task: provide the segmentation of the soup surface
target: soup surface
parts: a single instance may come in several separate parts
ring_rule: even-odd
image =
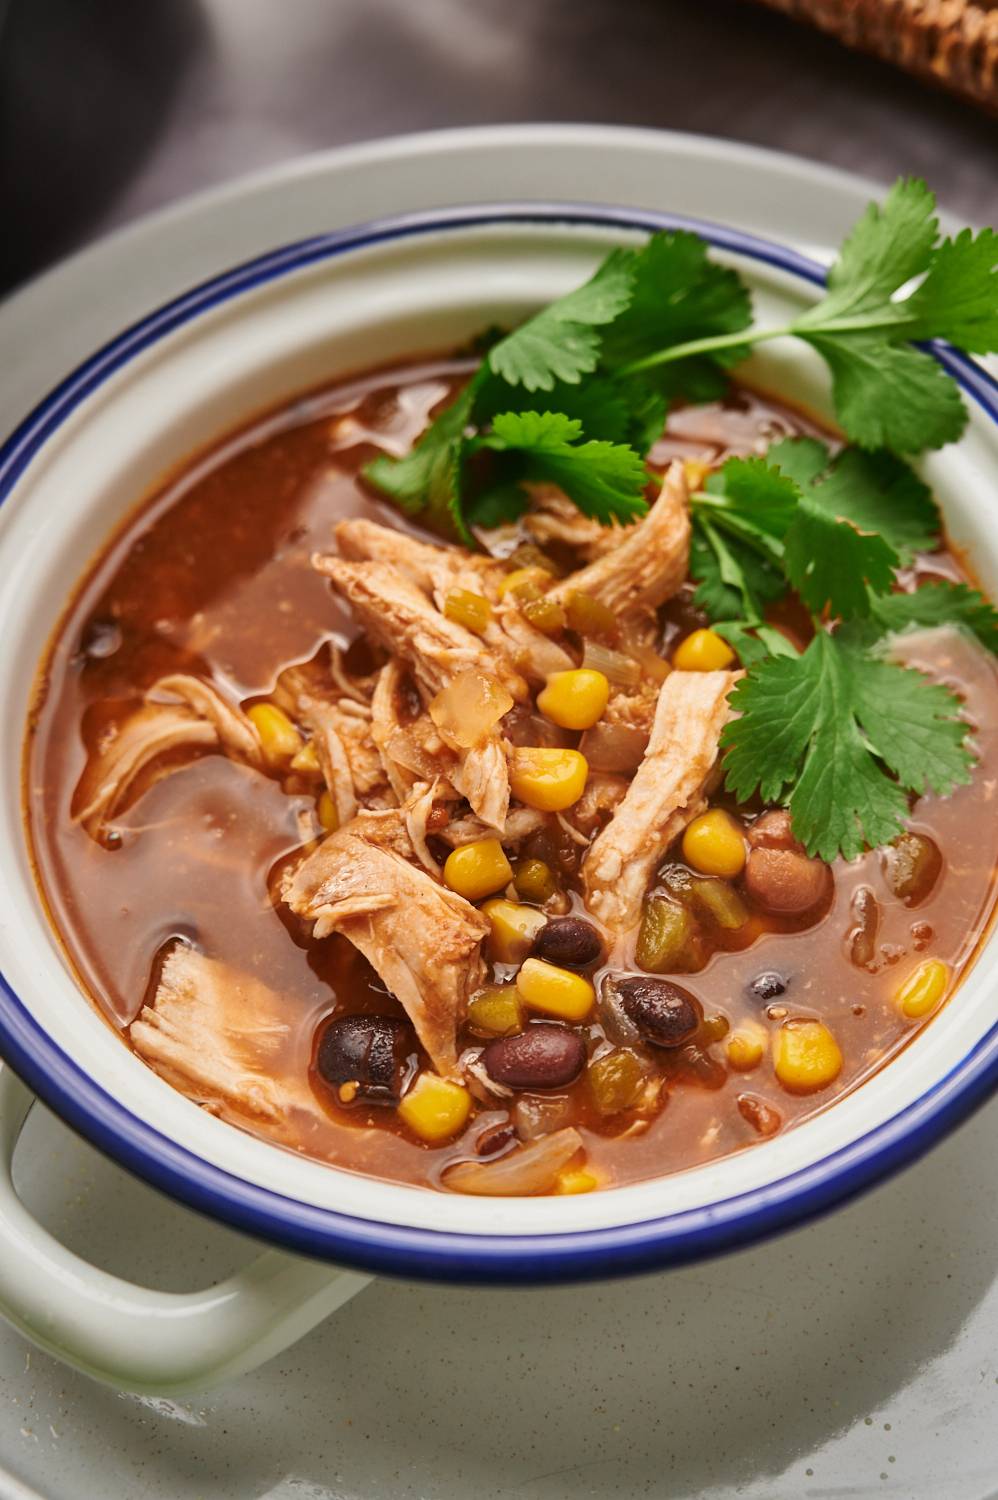
[[[626,734],[601,752],[623,758],[595,778],[604,795],[562,813],[541,811],[523,835],[501,840],[514,870],[483,894],[520,902],[519,917],[493,909],[485,965],[457,1041],[469,1097],[441,1096],[442,1134],[434,1137],[428,1111],[398,1109],[431,1071],[398,999],[346,934],[306,918],[282,899],[300,864],[341,815],[325,787],[317,731],[290,708],[287,668],[313,662],[303,681],[335,685],[369,752],[373,678],[390,658],[310,559],[332,549],[333,524],[357,516],[429,541],[357,477],[374,453],[405,454],[435,408],[461,385],[467,365],[445,360],[378,372],[313,394],[257,421],[193,463],[142,505],[96,563],[68,610],[45,666],[27,752],[27,813],[41,887],[79,978],[109,1022],[170,1082],[242,1127],[338,1166],[414,1184],[444,1186],[448,1166],[514,1160],[523,1143],[575,1129],[585,1154],[573,1149],[554,1180],[558,1190],[620,1184],[703,1163],[790,1127],[858,1084],[900,1049],[940,1000],[906,1016],[897,994],[926,959],[945,966],[947,992],[970,959],[992,904],[998,822],[980,812],[998,780],[997,697],[992,659],[953,631],[906,637],[905,659],[955,687],[964,700],[980,762],[969,785],[913,805],[907,844],[825,868],[795,852],[777,813],[735,804],[708,779],[709,804],[743,851],[700,858],[680,833],[653,872],[639,935],[616,940],[583,904],[580,868],[587,848],[607,825],[634,772]],[[737,387],[727,403],[675,410],[648,461],[660,473],[676,458],[706,465],[760,450],[776,436],[817,430],[796,411]],[[106,816],[90,795],[138,712],[175,717],[180,729],[130,781]],[[164,686],[149,709],[143,695],[178,674],[214,685],[264,735],[264,759],[220,753],[210,713]],[[660,611],[655,639],[643,643],[655,694],[676,647],[704,624],[685,584]],[[540,961],[592,987],[600,1003],[575,1014],[572,985],[535,1003],[511,982],[533,941]],[[452,832],[470,809],[456,800],[431,810],[423,828],[431,866],[484,834]],[[191,1034],[151,1038],[150,1021],[170,984]],[[812,893],[781,904],[766,885],[786,854]],[[962,577],[959,561],[945,549],[919,559],[905,581]],[[514,745],[538,745],[538,713],[529,702],[507,724]],[[541,544],[560,571],[581,563],[569,542],[550,533]],[[501,557],[536,541],[521,529],[486,539]],[[577,749],[580,732],[545,721],[549,749]],[[401,681],[403,729],[422,710],[417,685]],[[773,614],[792,640],[802,626],[790,605]],[[795,1053],[825,1058],[794,1078]],[[570,632],[566,648],[577,662],[585,637]],[[526,1057],[505,1045],[518,1035],[530,1039]]]

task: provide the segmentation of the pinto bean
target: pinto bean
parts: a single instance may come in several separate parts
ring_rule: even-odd
[[[763,1137],[771,1136],[780,1128],[781,1117],[778,1111],[761,1098],[752,1094],[744,1093],[737,1096],[737,1106],[740,1114]]]
[[[597,929],[590,923],[582,919],[571,917],[557,917],[547,922],[535,938],[532,951],[534,955],[555,965],[573,968],[582,968],[597,962],[603,954],[603,945]]]
[[[693,994],[668,980],[646,976],[634,975],[614,981],[614,986],[620,997],[624,1012],[634,1024],[645,1041],[657,1047],[678,1047],[689,1041],[698,1030],[703,1020],[702,1006]]]
[[[408,1022],[393,1017],[359,1014],[337,1017],[327,1026],[320,1042],[316,1063],[317,1069],[325,1081],[335,1087],[357,1083],[359,1094],[368,1099],[396,1100],[400,1097],[408,1057],[417,1050],[415,1034]]]
[[[869,968],[876,960],[876,942],[880,921],[880,907],[871,888],[865,885],[857,888],[852,898],[850,909],[852,925],[847,936],[847,944],[850,958],[853,964],[860,968]]]
[[[566,1027],[552,1024],[540,1023],[528,1026],[520,1035],[496,1039],[485,1046],[481,1055],[481,1062],[490,1078],[495,1082],[514,1089],[535,1090],[555,1089],[567,1086],[580,1075],[586,1063],[586,1046],[580,1034]]]
[[[942,855],[936,843],[926,835],[906,831],[881,851],[881,863],[886,881],[892,893],[910,907],[919,905],[930,895],[942,871]]]
[[[747,838],[751,847],[744,874],[745,887],[752,899],[766,911],[776,914],[801,914],[813,909],[829,897],[832,881],[830,867],[822,861],[809,857],[804,848],[794,837],[789,813],[784,809],[773,809],[761,815],[748,830]]]

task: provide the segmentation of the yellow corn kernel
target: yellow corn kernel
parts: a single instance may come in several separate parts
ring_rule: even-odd
[[[743,870],[746,860],[745,840],[740,825],[723,809],[713,809],[692,820],[685,831],[682,842],[683,855],[688,864],[701,873],[731,879],[739,875]]]
[[[675,650],[672,660],[675,668],[686,671],[708,671],[725,669],[731,666],[736,659],[734,651],[722,637],[711,629],[698,629],[685,638]]]
[[[291,770],[303,774],[321,774],[321,768],[314,742],[310,740],[295,754],[290,764]]]
[[[445,617],[479,635],[485,632],[493,618],[492,606],[486,597],[460,587],[449,590],[445,597],[443,611]]]
[[[443,876],[446,885],[469,901],[477,901],[505,887],[512,880],[512,869],[499,841],[494,837],[479,840],[459,847],[451,852],[444,865]]]
[[[588,775],[588,763],[580,752],[573,750],[542,747],[514,749],[510,762],[510,783],[512,795],[528,806],[543,811],[562,811],[572,806],[582,795]]]
[[[552,897],[557,889],[557,883],[554,873],[546,863],[539,859],[529,858],[518,862],[515,868],[514,882],[517,893],[522,900],[542,905]]]
[[[780,1083],[791,1093],[809,1093],[827,1087],[839,1074],[843,1065],[843,1056],[834,1036],[823,1022],[811,1019],[793,1018],[784,1022],[773,1038],[773,1058],[776,1075]]]
[[[531,957],[525,960],[517,975],[516,988],[529,1009],[572,1022],[580,1022],[589,1014],[595,1001],[593,986],[585,977],[535,958]]]
[[[904,1016],[910,1019],[920,1019],[934,1010],[944,996],[950,978],[948,966],[939,960],[927,960],[918,965],[896,992],[895,1001]]]
[[[559,727],[571,730],[585,730],[596,724],[606,709],[610,688],[609,681],[602,672],[589,669],[576,669],[552,673],[547,678],[546,685],[537,698],[537,709]]]
[[[691,492],[702,489],[704,483],[711,469],[711,465],[709,461],[689,458],[682,461],[687,485]]]
[[[493,1036],[504,1036],[522,1032],[525,1022],[524,1009],[519,995],[514,984],[488,986],[476,993],[468,1003],[468,1022],[473,1030]]]
[[[468,1118],[472,1103],[468,1090],[461,1085],[442,1078],[433,1073],[423,1071],[399,1103],[397,1112],[403,1123],[425,1142],[434,1143],[452,1137],[462,1129]]]
[[[329,791],[325,790],[319,797],[316,810],[318,821],[325,832],[330,833],[336,831],[339,826],[339,817],[336,805]]]
[[[741,1024],[728,1035],[725,1044],[728,1062],[732,1069],[739,1072],[748,1072],[759,1066],[762,1061],[766,1050],[767,1036],[765,1029],[758,1023],[749,1021]]]
[[[514,569],[500,580],[498,592],[500,599],[511,593],[515,598],[528,600],[538,598],[552,583],[552,574],[540,566],[533,565]]]
[[[271,769],[280,770],[286,769],[295,756],[304,748],[301,735],[286,714],[274,704],[262,702],[249,707],[247,715],[256,728],[260,738],[264,758]]]
[[[484,902],[481,909],[491,924],[488,946],[489,957],[496,962],[518,965],[529,954],[538,933],[546,924],[547,918],[535,907],[497,897]]]
[[[584,1193],[592,1191],[599,1187],[599,1179],[591,1172],[581,1168],[565,1168],[558,1173],[555,1182],[554,1192],[558,1195],[564,1195]]]

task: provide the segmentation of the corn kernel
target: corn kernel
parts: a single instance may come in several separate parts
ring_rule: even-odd
[[[542,905],[554,895],[557,888],[557,883],[554,873],[543,860],[530,858],[520,861],[515,867],[514,882],[517,893],[523,900]]]
[[[492,898],[484,903],[481,909],[484,915],[488,917],[491,927],[488,943],[489,956],[495,962],[517,964],[528,956],[538,933],[546,924],[547,918],[535,907],[525,905],[502,898]]]
[[[256,728],[260,738],[264,758],[272,770],[284,770],[303,748],[302,737],[287,715],[273,703],[261,702],[249,708],[247,715]]]
[[[686,671],[708,671],[725,669],[731,666],[736,659],[734,651],[720,635],[709,629],[698,629],[685,638],[676,649],[672,658],[674,667]]]
[[[525,1004],[532,1010],[573,1022],[580,1022],[589,1014],[595,1001],[593,986],[585,977],[535,958],[530,957],[525,960],[516,978],[516,987]]]
[[[446,618],[479,635],[486,631],[493,618],[492,606],[487,598],[474,592],[460,588],[455,588],[448,591],[444,600],[443,612]]]
[[[527,806],[543,811],[562,811],[573,805],[583,794],[588,774],[588,763],[579,751],[557,748],[537,747],[513,749],[510,764],[510,784],[513,795]]]
[[[937,960],[927,960],[917,966],[896,992],[895,1001],[905,1017],[912,1019],[922,1018],[934,1010],[943,997],[949,982],[949,970],[946,964]]]
[[[291,770],[303,774],[321,774],[321,768],[314,742],[309,740],[294,756],[290,764]]]
[[[780,1083],[791,1093],[809,1093],[827,1087],[839,1074],[843,1065],[842,1053],[831,1031],[819,1020],[793,1018],[784,1022],[773,1038],[773,1056],[775,1072]]]
[[[727,813],[721,809],[713,809],[692,820],[685,831],[682,842],[682,851],[686,862],[701,873],[731,879],[739,875],[743,869],[746,861],[745,840],[739,824]]]
[[[576,669],[552,673],[547,678],[546,686],[537,697],[537,709],[559,727],[571,730],[585,730],[595,725],[605,711],[609,697],[609,681],[602,672],[588,669]]]
[[[505,1036],[521,1032],[526,1021],[522,1002],[514,984],[488,986],[476,993],[468,1003],[468,1022],[473,1030],[492,1036]]]
[[[552,582],[552,575],[545,569],[538,566],[529,566],[515,569],[500,580],[498,592],[500,599],[511,593],[515,598],[523,600],[537,599]]]
[[[429,1072],[419,1074],[413,1085],[399,1103],[397,1112],[403,1123],[421,1139],[430,1143],[441,1141],[458,1133],[464,1126],[470,1113],[472,1101],[468,1090],[461,1085],[442,1078]]]
[[[339,826],[339,817],[336,805],[329,791],[325,790],[319,797],[316,810],[318,821],[325,832],[330,833],[336,831]]]
[[[446,885],[469,901],[477,901],[505,887],[512,880],[512,869],[498,839],[486,838],[459,847],[451,852],[444,865],[443,876]]]
[[[745,1022],[729,1034],[725,1044],[728,1062],[732,1069],[739,1072],[751,1071],[761,1064],[766,1050],[767,1035],[765,1029],[757,1023]]]
[[[599,1180],[593,1173],[581,1168],[565,1168],[558,1173],[555,1182],[554,1192],[558,1195],[564,1195],[586,1193],[598,1188]]]

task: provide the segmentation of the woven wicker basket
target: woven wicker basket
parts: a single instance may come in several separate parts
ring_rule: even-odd
[[[937,83],[992,110],[998,110],[998,0],[865,0],[765,0],[771,7],[820,28],[850,46],[877,55],[921,77]]]

